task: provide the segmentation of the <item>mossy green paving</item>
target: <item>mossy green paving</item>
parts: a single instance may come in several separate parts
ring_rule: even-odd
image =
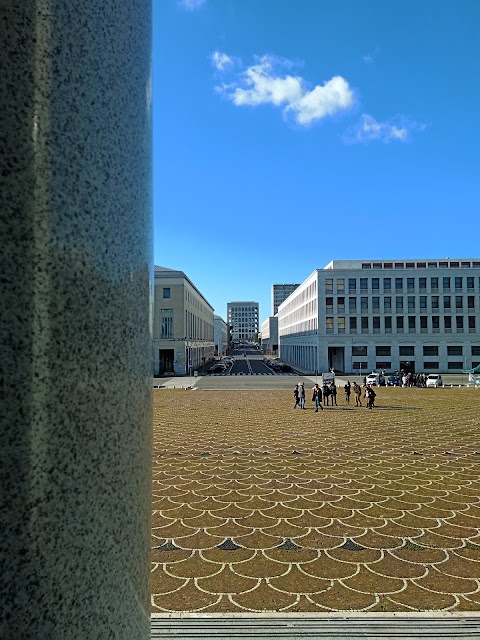
[[[208,391],[154,390],[154,428],[152,557],[152,611],[250,612],[261,611],[322,612],[347,610],[378,611],[410,611],[425,610],[480,611],[480,390],[471,389],[379,389],[374,411],[347,405],[339,396],[338,405],[315,414],[311,401],[306,410],[294,409],[291,391]]]

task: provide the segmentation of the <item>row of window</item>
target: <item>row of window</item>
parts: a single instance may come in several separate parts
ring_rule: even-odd
[[[466,367],[462,361],[447,361],[447,370],[462,370]],[[352,370],[367,371],[369,368],[369,363],[366,361],[356,361],[352,363]],[[439,361],[423,361],[423,370],[437,370],[440,368]],[[379,370],[392,370],[392,365],[391,361],[376,361],[375,368]],[[480,363],[480,361],[476,362],[472,362],[472,367],[477,367]],[[410,360],[409,365],[411,366],[412,362]]]
[[[446,345],[447,356],[462,356],[467,355],[476,356],[480,356],[480,345],[470,345],[470,354],[467,354],[468,348],[461,345]],[[422,345],[423,356],[438,356],[443,346],[433,345]],[[375,350],[375,356],[392,356],[392,347],[389,345],[378,345],[370,348]],[[415,356],[415,345],[398,345],[399,356]],[[359,356],[368,356],[368,345],[352,345],[352,357]]]
[[[430,291],[439,291],[441,285],[444,292],[451,291],[452,287],[456,291],[463,291],[464,286],[469,290],[474,290],[476,282],[480,289],[480,278],[458,276],[460,277],[422,277],[416,278],[412,277],[402,278],[404,277],[393,278],[389,277],[383,278],[336,278],[336,293],[343,293],[347,284],[349,293],[360,291],[379,291],[382,284],[384,294],[393,290],[400,292],[404,292],[427,291],[427,285],[429,285]],[[325,278],[325,293],[333,293],[334,289],[334,278]]]
[[[431,261],[409,262],[366,262],[362,263],[362,269],[391,269],[393,268],[398,269],[431,268],[463,268],[480,267],[480,261],[472,261],[468,260],[464,261],[450,261],[446,260],[444,261]]]
[[[441,296],[437,295],[427,296],[421,295],[419,296],[394,296],[395,302],[395,308],[403,310],[405,303],[408,310],[414,311],[417,309],[428,309],[428,300],[430,300],[430,309],[440,309],[440,303],[441,301],[443,310],[458,309],[463,309],[466,301],[466,308],[474,310],[476,296],[465,296],[459,295],[453,296],[447,295]],[[391,311],[392,307],[392,296],[370,296],[372,297],[363,296],[359,298],[351,296],[347,298],[349,311],[355,313],[359,307],[362,311],[369,311],[369,304],[372,310],[380,310],[381,302],[385,312]],[[345,310],[345,306],[346,298],[342,296],[336,297],[337,312],[341,313]],[[332,297],[325,297],[326,312],[333,312],[335,299]]]
[[[403,331],[406,326],[411,331],[416,331],[417,327],[423,332],[440,330],[440,316],[428,316],[406,316],[406,323],[405,316],[363,316],[359,317],[360,323],[357,322],[358,318],[350,316],[348,319],[350,332],[356,332],[359,327],[364,332],[369,332],[370,326],[375,332],[379,332],[382,328],[385,332],[391,332],[394,324],[398,332],[399,330]],[[452,329],[453,323],[458,331],[468,327],[469,330],[476,330],[476,316],[474,315],[465,317],[461,314],[456,316],[442,316],[443,320],[443,326],[446,331]],[[325,317],[326,325],[326,333],[333,333],[335,326],[334,322],[335,318],[331,316]],[[346,328],[346,318],[340,316],[336,318],[338,333],[344,333]]]

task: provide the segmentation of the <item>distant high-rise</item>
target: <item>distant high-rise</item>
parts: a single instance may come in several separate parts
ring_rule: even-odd
[[[272,284],[272,316],[277,315],[279,305],[287,298],[298,288],[299,284]]]
[[[231,329],[231,338],[234,342],[243,340],[254,341],[258,340],[259,328],[259,306],[258,302],[248,301],[227,302],[227,321]]]

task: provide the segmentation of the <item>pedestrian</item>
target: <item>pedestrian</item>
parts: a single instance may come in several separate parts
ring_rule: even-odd
[[[330,391],[329,385],[325,382],[323,385],[323,399],[324,405],[329,405],[329,401]]]
[[[332,407],[335,403],[335,406],[339,406],[337,404],[337,388],[334,381],[332,381],[330,387],[330,393],[332,397]]]
[[[351,386],[349,381],[348,380],[344,387],[344,389],[346,404],[350,405]]]
[[[366,399],[366,406],[369,410],[374,408],[375,395],[376,396],[375,392],[371,386],[367,385],[364,396]]]
[[[322,391],[317,383],[316,383],[314,387],[313,388],[313,394],[312,399],[315,403],[315,412],[318,412],[319,406],[322,411],[323,411],[322,400]]]
[[[304,385],[303,383],[299,383],[298,388],[298,393],[299,405],[301,409],[305,409],[305,392]]]
[[[355,381],[354,386],[354,391],[356,406],[362,406],[361,399],[361,388]]]
[[[296,384],[293,392],[295,403],[293,409],[295,409],[299,404],[299,397],[298,384]]]

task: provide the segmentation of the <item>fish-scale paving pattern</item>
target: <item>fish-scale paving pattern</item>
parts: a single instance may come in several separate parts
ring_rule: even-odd
[[[480,610],[480,483],[479,392],[473,389],[380,389],[375,410],[338,406],[321,412],[294,410],[289,391],[208,391],[155,390],[154,431],[152,551],[152,609],[157,612],[345,611]]]

